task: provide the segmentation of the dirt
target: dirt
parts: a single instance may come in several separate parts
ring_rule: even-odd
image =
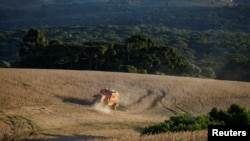
[[[236,103],[250,108],[250,94],[250,83],[242,82],[224,81],[205,79],[178,77],[168,76],[132,74],[108,72],[80,71],[58,70],[9,69],[0,69],[0,139],[7,140],[43,140],[47,141],[86,140],[141,140],[140,133],[142,128],[155,123],[161,122],[176,114],[188,114],[197,115],[207,113],[212,107],[227,108],[230,104]],[[120,92],[120,103],[123,107],[119,110],[112,110],[95,105],[92,105],[93,94],[96,94],[102,88],[111,86]]]
[[[2,132],[3,136],[15,137],[20,136],[17,134],[23,134],[24,138],[29,137],[27,138],[50,140],[58,140],[79,139],[83,140],[87,138],[94,139],[99,138],[100,134],[102,138],[117,138],[117,134],[120,134],[122,129],[127,131],[125,132],[134,132],[134,134],[140,134],[136,130],[136,126],[143,126],[139,123],[146,123],[146,124],[155,122],[156,120],[155,117],[147,118],[144,117],[139,114],[127,113],[123,111],[116,111],[106,108],[102,108],[95,105],[91,106],[84,106],[76,104],[68,103],[64,103],[62,104],[51,105],[41,106],[28,106],[8,109],[4,110],[4,114],[0,116],[1,118],[5,118],[4,122],[0,122],[2,128],[4,128],[6,132]],[[20,115],[28,119],[32,119],[32,123],[28,124],[26,123],[22,123],[22,126],[12,127],[11,128],[12,124],[6,124],[7,116],[16,117],[14,116]],[[21,122],[18,118],[16,122]],[[71,136],[67,138],[65,135]],[[119,133],[116,130],[119,129]],[[106,131],[110,129],[110,132]],[[157,121],[160,121],[159,118]],[[114,131],[116,131],[116,135]],[[160,119],[163,120],[164,118]],[[34,128],[31,127],[34,126]]]

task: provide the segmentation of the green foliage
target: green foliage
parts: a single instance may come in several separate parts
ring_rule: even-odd
[[[26,55],[29,55],[35,53],[39,51],[44,47],[46,47],[47,43],[46,38],[43,32],[39,29],[35,28],[31,28],[28,32],[23,38],[23,42],[21,46],[19,51],[19,55],[22,57]]]
[[[213,121],[214,120],[223,122],[228,125],[249,125],[250,123],[250,110],[246,108],[236,104],[232,104],[227,110],[218,110],[217,108],[213,108],[210,112],[209,114]]]
[[[1,60],[0,63],[0,68],[10,68],[11,66],[12,65],[8,62],[4,60]]]
[[[151,47],[155,45],[155,41],[151,38],[150,39],[147,35],[139,34],[137,35],[135,35],[127,39],[126,40],[127,47],[138,49],[141,50],[139,49],[147,48]]]
[[[133,66],[129,65],[120,65],[118,69],[119,71],[124,72],[137,73],[137,68]]]
[[[250,123],[250,110],[246,108],[240,106],[236,104],[232,104],[227,110],[220,110],[217,108],[213,107],[209,113],[210,114],[195,117],[186,114],[184,115],[178,115],[170,117],[170,119],[160,123],[144,128],[141,134],[156,134],[166,132],[187,131],[201,130],[205,129],[210,125],[220,125],[224,124],[229,125],[249,125]]]
[[[219,75],[222,79],[233,80],[238,79],[243,81],[248,80],[250,79],[250,73],[249,75],[250,65],[250,60],[248,56],[243,54],[249,54],[250,52],[246,52],[248,51],[245,52],[240,54],[231,55],[233,54],[227,56],[227,61],[223,67],[222,71],[219,74]]]
[[[170,131],[170,127],[169,123],[165,122],[162,122],[157,124],[144,128],[144,130],[140,133],[143,134],[156,134],[165,132]]]
[[[244,31],[249,32],[249,4],[245,6],[224,6],[227,4],[223,1],[215,0],[208,0],[212,3],[202,0],[197,1],[191,0],[187,2],[183,0],[173,0],[169,1],[161,0],[156,0],[152,1],[146,0],[140,0],[139,4],[128,4],[134,1],[130,0],[119,0],[119,2],[111,2],[107,0],[87,0],[90,2],[80,2],[80,4],[74,0],[73,4],[69,4],[73,2],[60,2],[65,4],[53,3],[48,2],[51,4],[42,3],[42,0],[38,0],[41,4],[35,4],[38,2],[28,2],[37,6],[40,5],[44,5],[41,7],[26,6],[26,2],[15,0],[18,2],[11,2],[18,6],[25,5],[25,7],[17,10],[11,10],[10,7],[1,9],[1,19],[5,21],[0,23],[0,28],[13,28],[28,27],[36,25],[42,27],[46,26],[51,27],[59,27],[67,25],[71,26],[108,25],[106,24],[117,25],[129,25],[150,24],[154,26],[164,25],[165,26],[178,29],[199,30],[211,30]],[[183,2],[189,5],[183,7]],[[34,12],[36,14],[25,14]],[[62,0],[65,1],[73,1],[71,0]],[[175,6],[175,4],[179,5],[181,6]],[[133,31],[137,32],[138,30]]]
[[[199,76],[201,72],[201,68],[200,68],[197,66],[193,64],[189,64],[186,68],[185,74],[183,75],[188,76],[194,76],[198,77]]]
[[[165,122],[158,123],[158,124],[147,127],[140,133],[145,134],[156,134],[164,132],[168,132],[168,131],[172,132],[181,131],[189,131],[202,130],[207,128],[208,124],[215,124],[209,121],[209,116],[205,115],[196,117],[189,116],[191,115],[184,115],[179,115],[170,117],[170,119],[165,121]]]
[[[28,33],[23,38],[24,43],[22,45],[20,49],[20,53],[22,56],[19,61],[17,66],[21,67],[42,68],[52,68],[75,69],[101,70],[116,71],[128,72],[135,73],[152,73],[160,71],[164,73],[171,74],[178,74],[181,68],[185,67],[185,59],[177,50],[172,47],[168,46],[161,47],[155,46],[155,40],[146,35],[136,35],[129,38],[125,39],[125,42],[120,43],[102,42],[97,42],[93,41],[85,42],[81,44],[73,43],[65,43],[60,40],[51,40],[47,46],[43,32],[37,29],[30,29]]]
[[[202,69],[200,73],[201,76],[208,78],[216,78],[216,75],[212,68],[208,67],[202,67]]]
[[[133,66],[137,69],[137,73],[160,74],[176,75],[211,78],[231,80],[250,81],[250,60],[248,56],[250,55],[250,37],[248,33],[240,32],[228,32],[220,30],[216,31],[213,30],[199,31],[172,29],[163,25],[159,26],[146,25],[126,26],[108,25],[106,26],[70,27],[44,28],[43,30],[35,28],[28,30],[12,30],[0,32],[0,48],[0,60],[5,60],[11,63],[13,67],[53,68],[74,69],[81,69],[111,71],[119,71],[119,66],[125,65],[129,65]],[[49,38],[49,44],[47,44],[46,38]]]

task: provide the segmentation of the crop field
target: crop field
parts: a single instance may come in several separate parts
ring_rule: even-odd
[[[40,140],[51,141],[76,141],[91,140],[96,141],[103,140],[107,141],[130,140],[148,140],[159,141],[163,140],[176,141],[207,141],[207,131],[166,133],[155,135],[147,135],[141,136],[140,131],[145,127],[166,120],[170,117],[179,114],[186,114],[197,115],[206,114],[214,107],[225,109],[234,103],[250,108],[250,83],[246,82],[217,80],[186,77],[181,77],[162,75],[156,75],[127,73],[92,71],[60,70],[47,69],[0,69],[0,140],[21,140],[36,141]],[[126,110],[113,110],[100,108],[92,104],[93,95],[98,93],[101,88],[112,87],[120,93],[120,103]]]

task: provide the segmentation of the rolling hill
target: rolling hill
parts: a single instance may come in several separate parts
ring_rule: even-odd
[[[138,140],[142,139],[155,140],[155,137],[141,137],[139,132],[141,128],[150,124],[163,121],[176,114],[183,114],[200,115],[209,112],[211,108],[216,107],[224,109],[229,107],[233,102],[250,108],[250,83],[235,81],[225,81],[184,77],[180,77],[161,75],[154,75],[110,72],[90,71],[60,70],[32,69],[0,69],[0,139],[14,139],[37,140],[41,139],[50,140],[129,140],[134,139]],[[126,110],[117,111],[105,110],[93,106],[91,103],[94,94],[98,93],[100,88],[111,87],[119,91],[121,95],[120,104],[126,107]],[[194,137],[189,133],[182,133],[183,139]],[[206,132],[203,131],[196,136],[200,136],[206,140]]]
[[[248,9],[249,4],[247,3],[239,4],[230,0],[157,0],[153,1],[147,0],[98,0],[92,1],[88,0],[84,1],[74,0],[33,0],[35,1],[26,0],[2,1],[0,3],[0,30],[15,29],[37,27],[45,28],[50,27],[86,26],[109,25],[135,25],[148,24],[156,26],[163,25],[173,28],[189,29],[196,30],[209,30],[213,29],[226,30],[236,30],[246,32],[248,32]]]
[[[93,3],[122,3],[134,5],[143,5],[147,4],[148,5],[152,5],[166,4],[174,6],[220,6],[233,5],[233,3],[238,3],[238,1],[224,0],[157,0],[153,1],[149,0],[83,0],[85,1],[81,0],[31,0],[33,1],[27,0],[11,0],[13,1],[0,0],[0,6],[3,8],[27,8],[40,6],[45,5],[64,4],[70,4],[68,5],[74,4]]]

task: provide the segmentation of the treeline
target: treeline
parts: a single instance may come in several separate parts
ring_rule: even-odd
[[[124,26],[108,25],[106,26],[67,27],[37,29],[39,34],[41,31],[43,38],[43,47],[39,52],[30,54],[26,51],[25,55],[21,55],[19,51],[20,46],[26,42],[23,37],[29,35],[28,30],[24,29],[5,31],[0,32],[0,60],[6,61],[10,63],[12,67],[29,67],[52,68],[79,69],[88,69],[116,71],[128,71],[148,73],[156,73],[175,74],[189,76],[212,78],[220,79],[246,81],[250,81],[250,60],[248,56],[250,55],[250,34],[242,32],[232,32],[208,30],[206,31],[195,31],[172,29],[162,26],[143,25],[135,26]],[[173,56],[162,53],[168,51],[173,52]],[[45,62],[41,64],[33,62],[43,58],[38,62]],[[170,60],[173,58],[177,60]],[[19,59],[19,65],[17,62]]]
[[[93,70],[114,71],[118,71],[138,73],[157,73],[157,72],[170,74],[174,74],[179,75],[185,73],[185,69],[190,63],[174,48],[170,46],[156,46],[155,41],[147,36],[145,35],[135,35],[127,39],[122,42],[104,42],[90,41],[76,44],[72,43],[66,43],[60,40],[51,40],[48,43],[44,34],[41,30],[32,27],[24,37],[19,51],[20,59],[15,65],[16,67],[37,68],[69,69]]]

